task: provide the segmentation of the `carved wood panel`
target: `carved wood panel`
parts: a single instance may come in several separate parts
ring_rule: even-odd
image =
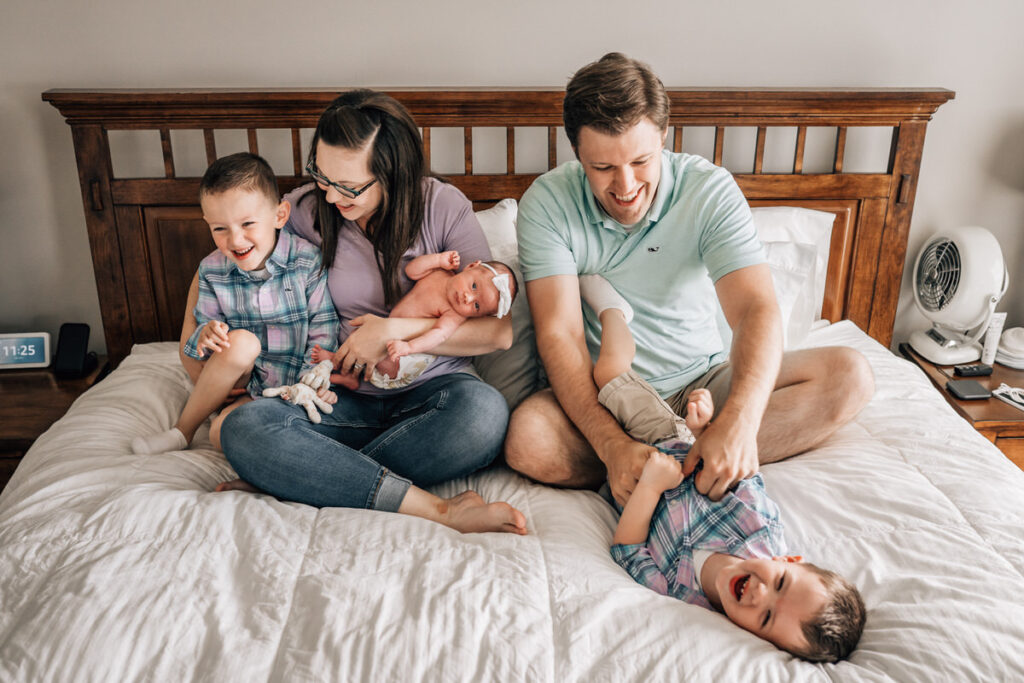
[[[202,218],[201,210],[197,207],[148,207],[143,210],[145,229],[156,307],[156,314],[160,338],[166,340],[177,340],[180,334],[189,288],[200,261],[216,248],[207,224]]]

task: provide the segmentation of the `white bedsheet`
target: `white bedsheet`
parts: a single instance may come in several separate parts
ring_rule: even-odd
[[[526,513],[529,536],[461,534],[423,520],[373,511],[313,508],[246,493],[210,494],[213,485],[234,475],[221,454],[207,448],[145,457],[130,454],[130,438],[171,425],[185,400],[189,386],[171,344],[139,346],[118,370],[87,393],[30,450],[0,499],[0,681],[222,681],[463,680],[467,681],[792,680],[1006,681],[1024,678],[1024,475],[954,413],[917,369],[886,351],[848,322],[812,333],[808,344],[849,344],[866,353],[876,372],[878,393],[858,418],[813,452],[763,468],[769,492],[780,504],[791,547],[807,559],[846,575],[861,588],[869,611],[866,633],[852,658],[837,665],[807,665],[732,625],[723,616],[655,594],[632,581],[607,553],[616,517],[595,494],[537,486],[506,470],[490,471],[435,488],[443,496],[474,487],[488,500],[505,499]]]

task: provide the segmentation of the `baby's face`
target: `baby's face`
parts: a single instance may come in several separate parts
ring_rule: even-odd
[[[741,560],[737,557],[735,562],[722,569],[714,579],[725,614],[732,622],[789,652],[806,649],[807,642],[802,632],[802,625],[820,612],[828,600],[828,595],[819,576],[805,568],[803,564],[787,562],[782,558]]]
[[[499,293],[493,282],[493,273],[477,262],[469,266],[461,272],[448,279],[445,291],[449,304],[458,314],[468,318],[492,315],[497,313],[499,301]]]

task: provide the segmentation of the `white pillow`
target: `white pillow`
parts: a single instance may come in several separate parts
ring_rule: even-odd
[[[815,317],[813,313],[811,292],[815,273],[816,250],[812,245],[789,242],[767,242],[764,246],[781,315],[784,349],[797,348],[810,332]],[[731,347],[732,334],[720,305],[717,312],[716,322],[725,350]]]
[[[816,261],[814,269],[813,287],[810,291],[810,305],[813,315],[812,321],[820,318],[823,303],[831,241],[831,233],[835,217],[831,212],[813,210],[800,207],[778,206],[780,207],[757,207],[752,209],[755,226],[762,243],[787,242],[812,245],[816,252]]]
[[[755,227],[763,244],[781,312],[785,349],[797,348],[802,343],[821,314],[825,288],[832,227],[835,217],[832,213],[796,207],[752,207]],[[717,323],[726,350],[731,346],[732,333],[719,307]]]
[[[474,360],[474,365],[481,378],[499,390],[512,410],[524,399],[539,388],[539,371],[540,367],[531,315],[528,306],[523,277],[519,265],[516,231],[517,203],[514,199],[504,199],[493,207],[476,213],[492,253],[492,258],[508,265],[516,276],[519,290],[510,312],[514,334],[512,346],[506,350],[478,356]]]
[[[768,242],[764,245],[783,322],[784,348],[794,348],[800,345],[806,337],[816,316],[813,308],[811,292],[814,284],[816,255],[815,247],[807,244],[791,242]]]

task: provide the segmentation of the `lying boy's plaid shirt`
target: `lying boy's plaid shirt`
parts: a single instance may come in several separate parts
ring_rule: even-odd
[[[263,278],[241,270],[218,250],[204,258],[199,267],[199,296],[194,312],[198,327],[185,344],[184,353],[192,358],[201,359],[197,345],[203,326],[211,320],[223,321],[232,329],[246,329],[260,340],[261,350],[246,390],[254,397],[261,395],[263,388],[294,384],[304,372],[312,369],[311,352],[316,343],[329,350],[336,348],[340,330],[340,322],[327,289],[327,271],[321,271],[321,256],[318,248],[301,238],[280,229],[275,248],[265,265],[266,273]]]
[[[759,473],[743,481],[716,503],[695,489],[695,475],[688,476],[677,488],[665,491],[655,510],[646,544],[612,545],[611,555],[638,582],[662,594],[711,609],[711,605],[696,580],[693,551],[702,550],[734,555],[744,558],[781,556],[787,553],[778,507],[766,494],[762,477]],[[682,461],[689,449],[689,443],[676,440],[655,445],[662,451]]]

